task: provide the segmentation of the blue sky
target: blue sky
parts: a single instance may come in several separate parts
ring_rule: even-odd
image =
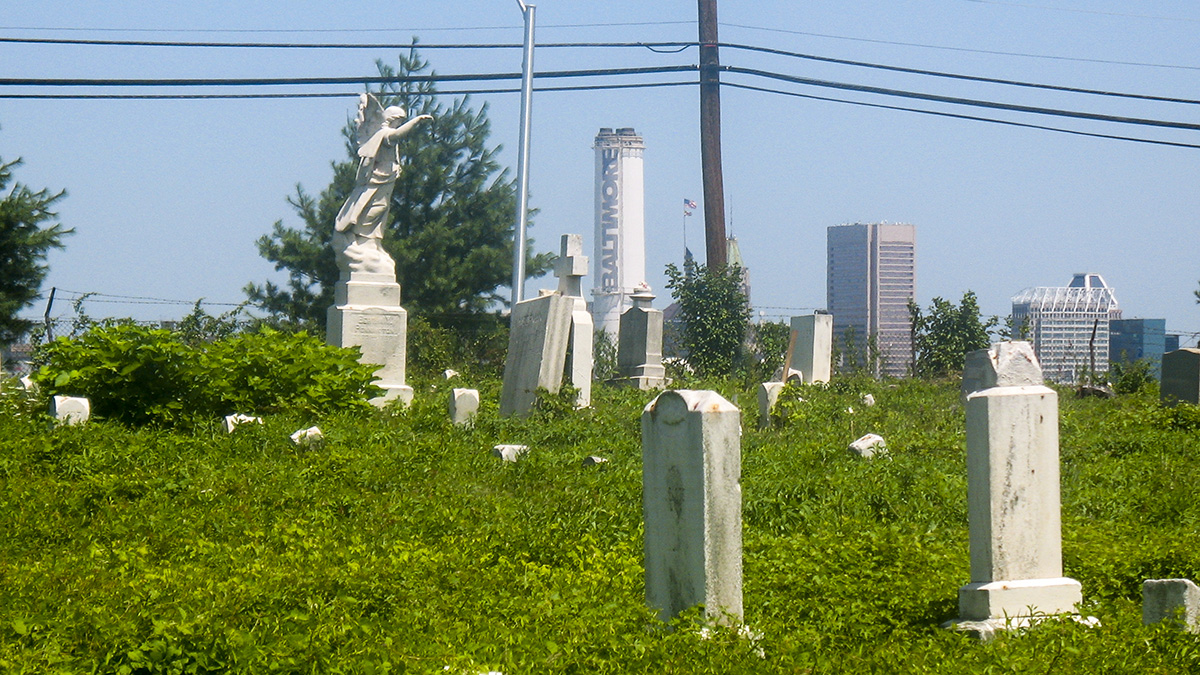
[[[975,291],[986,313],[1008,314],[1010,297],[1027,286],[1062,285],[1077,271],[1099,272],[1113,285],[1127,317],[1166,317],[1169,331],[1200,332],[1196,254],[1200,149],[1145,144],[728,88],[722,93],[726,203],[752,277],[753,303],[771,318],[825,305],[825,228],[854,221],[911,222],[918,228],[918,302]],[[185,101],[0,100],[0,157],[25,159],[16,178],[34,187],[67,188],[59,216],[78,231],[52,259],[48,286],[123,296],[238,303],[246,282],[280,278],[253,246],[276,220],[299,224],[285,200],[298,182],[316,193],[330,181],[330,162],[344,156],[341,128],[356,106],[349,98]],[[1199,98],[1200,6],[1184,1],[930,0],[816,2],[720,3],[721,40],[842,59],[984,77],[1168,97]],[[356,3],[353,11],[325,2],[96,3],[17,0],[4,7],[0,37],[204,41],[405,43],[415,34],[423,43],[520,42],[522,17],[515,2],[473,0],[451,3]],[[683,257],[681,198],[701,199],[696,88],[668,88],[535,95],[530,204],[541,211],[532,230],[538,251],[555,249],[560,233],[592,234],[592,140],[599,127],[635,127],[646,139],[647,281],[665,297],[662,267]],[[0,62],[9,78],[369,77],[377,59],[393,64],[398,50],[262,50],[0,44]],[[969,82],[723,49],[721,63],[816,79],[1001,103],[1200,124],[1198,106]],[[695,40],[695,2],[543,0],[537,10],[539,42]],[[804,86],[729,73],[723,80],[817,96],[1200,145],[1200,133],[960,106]],[[644,49],[541,49],[535,58],[538,70],[695,64],[696,50],[660,55]],[[428,50],[425,54],[440,74],[519,71],[520,51]],[[516,167],[519,98],[513,94],[472,96],[476,106],[486,102],[503,163]],[[91,303],[90,313],[171,319],[188,310],[180,305]],[[687,222],[688,244],[702,251],[702,213]],[[626,81],[670,81],[681,77],[661,74]],[[3,86],[0,94],[51,91]]]

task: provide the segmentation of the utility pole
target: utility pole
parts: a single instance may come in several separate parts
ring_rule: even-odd
[[[700,57],[700,133],[706,241],[706,265],[710,269],[726,266],[727,254],[721,151],[718,34],[716,0],[698,0]]]
[[[524,33],[520,130],[520,146],[518,160],[518,199],[514,237],[514,260],[511,305],[511,309],[515,311],[515,305],[524,298],[524,292],[526,253],[526,233],[528,210],[529,169],[531,108],[534,44],[535,6],[518,0],[524,19]]]

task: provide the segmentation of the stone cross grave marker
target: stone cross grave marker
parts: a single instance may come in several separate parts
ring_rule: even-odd
[[[650,306],[655,297],[648,286],[642,285],[631,297],[633,305],[621,315],[619,324],[618,349],[617,355],[619,376],[622,380],[642,390],[661,388],[667,384],[662,358],[663,328],[663,312]]]
[[[714,391],[665,391],[646,407],[642,416],[644,537],[647,604],[665,621],[702,602],[707,616],[717,621],[742,621],[742,543],[740,467],[740,410]]]
[[[571,382],[578,390],[576,407],[587,407],[590,403],[590,396],[593,365],[593,320],[582,293],[582,279],[588,272],[588,259],[583,253],[583,236],[576,234],[566,234],[561,237],[560,256],[556,262],[554,274],[559,279],[558,292],[573,300],[568,347],[568,373]]]
[[[996,385],[968,394],[966,402],[970,582],[959,589],[959,620],[950,624],[987,640],[997,630],[1025,626],[1044,615],[1075,614],[1075,607],[1082,599],[1080,582],[1062,575],[1057,392],[1040,384],[1041,374],[1030,345],[1022,342],[994,344],[983,356],[977,351],[968,356],[967,361],[982,368],[979,381]]]

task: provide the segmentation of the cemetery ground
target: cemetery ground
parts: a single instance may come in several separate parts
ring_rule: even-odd
[[[957,589],[969,580],[964,416],[956,382],[844,380],[783,393],[780,419],[758,431],[754,389],[734,381],[676,382],[686,388],[715,389],[743,410],[744,607],[749,632],[703,626],[696,611],[668,625],[658,622],[643,597],[640,415],[653,393],[596,385],[590,410],[571,410],[571,393],[546,397],[527,420],[498,417],[499,380],[482,378],[464,381],[416,380],[412,407],[327,415],[280,412],[226,434],[216,417],[163,428],[104,421],[58,428],[11,390],[0,398],[0,670],[13,673],[396,672],[612,673],[1037,672],[1171,673],[1200,671],[1200,637],[1141,622],[1141,581],[1151,578],[1200,578],[1200,412],[1194,407],[1163,408],[1151,392],[1082,401],[1060,391],[1064,572],[1083,583],[1083,614],[1100,618],[1097,628],[1055,620],[982,643],[938,626],[957,615]],[[484,402],[474,426],[451,426],[444,407],[451,387],[478,386]],[[870,431],[886,437],[890,454],[865,461],[847,452],[849,442]],[[325,433],[325,444],[302,451],[287,436],[316,423]],[[515,464],[489,454],[498,442],[527,444],[531,450]],[[610,461],[582,467],[590,454]]]

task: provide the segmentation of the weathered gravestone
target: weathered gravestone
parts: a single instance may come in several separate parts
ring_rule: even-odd
[[[355,138],[359,160],[354,186],[336,217],[331,242],[341,277],[334,286],[335,303],[327,310],[327,342],[340,347],[358,346],[361,351],[360,362],[379,365],[375,382],[385,393],[371,402],[379,406],[397,398],[407,404],[412,400],[413,389],[405,384],[407,313],[400,305],[401,290],[396,278],[395,263],[383,246],[383,235],[386,230],[394,185],[401,172],[398,142],[418,124],[433,119],[428,115],[421,115],[406,122],[407,112],[399,106],[384,108],[371,94],[363,94],[360,99]]]
[[[791,328],[795,339],[788,362],[791,368],[801,371],[804,383],[829,382],[832,368],[833,316],[825,313],[791,317]]]
[[[560,255],[555,265],[555,274],[559,281],[558,292],[573,300],[568,347],[568,372],[571,383],[578,391],[576,402],[577,407],[587,407],[590,403],[590,396],[593,365],[593,320],[582,294],[582,279],[588,272],[588,258],[583,255],[582,235],[566,234],[561,237]]]
[[[81,424],[88,421],[90,417],[90,399],[83,397],[76,397],[55,395],[50,402],[50,414],[59,424],[74,425]]]
[[[1195,583],[1187,579],[1158,579],[1143,581],[1143,624],[1148,625],[1166,621],[1175,627],[1193,633],[1200,633],[1200,590]]]
[[[770,417],[778,401],[779,394],[785,386],[785,382],[767,382],[760,384],[757,390],[757,397],[759,417],[758,420],[758,429],[764,429],[770,425]]]
[[[1026,341],[1010,341],[991,344],[991,348],[972,351],[965,356],[963,375],[961,386],[961,400],[965,403],[967,396],[974,392],[995,387],[1032,386],[1044,384],[1043,376],[1031,344]]]
[[[983,366],[978,382],[1000,384],[968,394],[966,402],[970,583],[959,589],[959,619],[951,623],[986,640],[998,630],[1028,625],[1044,615],[1074,614],[1076,606],[1082,599],[1080,582],[1063,576],[1061,544],[1057,393],[1041,384],[1041,372],[1030,348],[1028,343],[1000,343],[987,350],[986,358],[977,351],[968,356],[968,362]],[[1040,384],[1018,384],[1032,379]]]
[[[540,387],[552,393],[558,392],[561,387],[575,304],[574,299],[555,293],[516,303],[510,319],[510,337],[504,372],[500,406],[500,416],[528,416],[536,399],[536,391]]]
[[[456,425],[468,425],[474,422],[480,405],[480,397],[478,389],[456,388],[451,391],[448,404],[448,411],[452,423]]]
[[[714,391],[665,391],[646,407],[642,417],[644,538],[647,602],[665,622],[697,604],[704,604],[706,616],[720,622],[742,620],[742,545],[740,467],[740,410]]]
[[[1163,403],[1173,406],[1180,402],[1190,403],[1195,405],[1200,404],[1200,348],[1184,348],[1164,354],[1162,358],[1162,374],[1160,394]]]
[[[662,388],[667,384],[662,358],[663,328],[663,312],[650,306],[655,297],[648,286],[642,285],[631,297],[633,306],[620,315],[617,360],[620,380],[643,390]]]

